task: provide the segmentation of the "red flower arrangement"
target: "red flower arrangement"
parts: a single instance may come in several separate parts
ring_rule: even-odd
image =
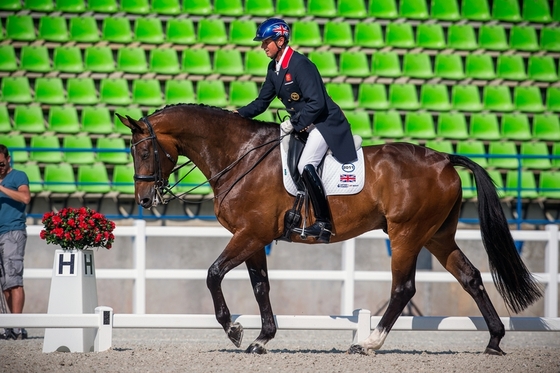
[[[42,221],[44,228],[40,233],[40,238],[46,240],[47,244],[53,244],[58,245],[65,250],[75,249],[82,250],[89,248],[102,247],[110,249],[115,238],[112,232],[115,227],[114,222],[110,221],[102,214],[96,211],[86,207],[78,208],[67,207],[57,212],[48,212],[44,214]]]

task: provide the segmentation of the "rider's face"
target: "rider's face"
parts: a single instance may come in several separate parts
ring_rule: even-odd
[[[276,41],[276,43],[270,38],[266,39],[261,43],[261,47],[265,52],[268,57],[271,58],[275,57],[279,49],[278,46],[282,47],[285,38],[281,37]],[[277,56],[278,59],[281,56]]]

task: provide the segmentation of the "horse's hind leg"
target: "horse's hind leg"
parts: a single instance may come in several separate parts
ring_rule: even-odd
[[[245,261],[246,263],[254,293],[256,299],[259,307],[262,323],[261,332],[257,338],[246,350],[247,353],[256,353],[261,354],[266,353],[265,344],[269,341],[274,338],[277,330],[269,297],[270,288],[268,275],[266,254],[264,249],[259,251]]]

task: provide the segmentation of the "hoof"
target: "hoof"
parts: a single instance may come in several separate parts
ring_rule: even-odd
[[[488,347],[487,347],[485,351],[483,352],[486,354],[498,356],[502,356],[506,355],[506,353],[500,349],[496,349]]]
[[[265,354],[268,352],[267,351],[263,345],[259,343],[253,343],[244,351],[247,353],[254,354],[258,354],[260,355]]]
[[[347,353],[350,354],[355,354],[368,355],[368,351],[361,346],[362,345],[354,344],[348,349]]]
[[[243,337],[243,328],[241,324],[237,323],[232,323],[227,333],[228,337],[236,347],[240,348]]]

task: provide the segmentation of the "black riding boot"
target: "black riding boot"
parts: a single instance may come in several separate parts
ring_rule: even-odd
[[[310,236],[316,236],[318,242],[329,243],[332,229],[332,225],[330,217],[330,210],[322,182],[317,174],[314,165],[309,164],[304,167],[304,170],[302,176],[312,204],[316,221],[313,225],[305,229],[305,233]]]

